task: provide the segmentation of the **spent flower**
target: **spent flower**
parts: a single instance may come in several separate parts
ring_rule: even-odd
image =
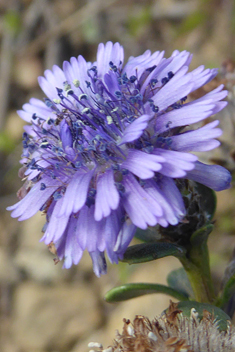
[[[164,313],[159,317],[157,317],[151,321],[146,316],[137,315],[132,323],[127,319],[123,319],[124,323],[122,334],[117,331],[112,345],[104,349],[101,343],[95,342],[88,343],[88,347],[93,349],[89,351],[100,352],[134,352],[138,351],[149,352],[211,352],[234,351],[235,345],[235,329],[228,320],[227,323],[227,329],[220,331],[218,322],[211,313],[204,309],[202,318],[200,318],[196,309],[192,307],[189,318],[185,316],[180,309],[177,309],[177,303],[171,303],[169,309],[170,313]]]
[[[26,125],[23,137],[23,150],[21,175],[27,181],[18,193],[21,200],[7,209],[12,211],[12,217],[18,217],[20,221],[28,219],[40,210],[46,214],[46,222],[42,239],[47,245],[54,244],[59,259],[64,259],[64,268],[78,263],[85,248],[92,258],[94,271],[98,277],[106,271],[105,250],[110,261],[117,263],[122,257],[134,235],[137,227],[143,229],[158,224],[164,227],[175,225],[182,220],[185,214],[184,202],[174,179],[184,178],[199,182],[217,191],[228,188],[231,180],[229,172],[221,166],[202,164],[192,152],[207,151],[217,147],[220,143],[215,139],[223,133],[217,126],[219,122],[213,121],[195,130],[191,130],[188,126],[199,122],[218,112],[226,106],[224,99],[227,94],[222,85],[194,101],[187,101],[188,95],[214,78],[217,73],[217,69],[204,69],[203,65],[188,73],[188,68],[193,55],[185,51],[174,51],[170,58],[164,58],[164,52],[156,52],[152,54],[149,50],[137,57],[131,57],[123,66],[124,54],[123,47],[118,43],[107,42],[98,46],[97,59],[94,63],[86,62],[82,56],[74,57],[63,63],[63,70],[56,66],[51,70],[46,70],[43,77],[39,77],[39,85],[47,97],[43,101],[33,98],[18,112],[20,117],[31,125]]]

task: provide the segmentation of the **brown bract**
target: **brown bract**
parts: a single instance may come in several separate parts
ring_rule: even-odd
[[[198,315],[194,309],[192,309],[190,318],[183,316],[181,310],[179,310],[176,303],[171,302],[169,308],[165,313],[151,321],[146,317],[137,315],[132,324],[130,320],[124,319],[123,333],[117,333],[113,345],[105,349],[100,347],[96,348],[99,345],[94,343],[95,349],[100,352],[188,352],[231,352],[235,350],[235,329],[229,324],[227,331],[219,331],[218,326],[213,316],[208,311],[204,310],[202,319],[198,320]]]

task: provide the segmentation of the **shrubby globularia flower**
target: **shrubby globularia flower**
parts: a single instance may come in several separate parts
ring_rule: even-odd
[[[45,77],[38,78],[40,86],[47,97],[43,102],[34,98],[18,112],[20,117],[32,125],[25,126],[21,175],[28,180],[19,192],[21,200],[8,208],[20,221],[31,218],[39,209],[46,214],[46,222],[42,239],[46,244],[54,243],[60,259],[64,258],[64,268],[78,263],[85,248],[92,258],[94,271],[98,277],[106,271],[105,250],[110,261],[118,263],[134,235],[137,226],[142,229],[159,224],[164,227],[177,224],[184,216],[185,210],[181,195],[174,181],[175,178],[185,178],[197,181],[217,191],[229,188],[230,174],[222,166],[201,164],[191,152],[211,150],[220,144],[216,139],[223,132],[217,127],[218,121],[211,122],[196,130],[190,130],[187,126],[203,120],[225,107],[226,102],[222,101],[227,94],[222,85],[195,101],[187,101],[187,95],[216,77],[217,69],[205,69],[203,65],[188,73],[188,67],[192,58],[191,53],[174,51],[170,58],[164,58],[164,52],[156,52],[152,54],[149,50],[137,57],[130,57],[127,64],[123,66],[124,54],[122,46],[118,43],[99,44],[96,63],[86,62],[82,56],[71,58],[70,62],[64,62],[62,70],[57,66],[45,71]]]

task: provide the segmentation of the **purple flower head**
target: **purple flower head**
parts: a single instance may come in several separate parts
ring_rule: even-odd
[[[220,166],[211,166],[200,163],[192,152],[210,150],[220,145],[216,138],[223,132],[217,127],[218,121],[211,122],[196,130],[190,130],[187,126],[203,120],[224,108],[227,102],[221,101],[227,94],[222,85],[195,101],[187,101],[187,95],[213,79],[217,73],[217,69],[205,69],[201,66],[191,72],[187,70],[193,55],[185,51],[181,52],[175,51],[170,58],[164,58],[164,52],[147,52],[137,57],[130,57],[127,64],[123,66],[124,52],[120,43],[99,44],[97,55],[97,61],[93,63],[87,62],[81,55],[63,63],[63,70],[57,66],[45,71],[45,77],[39,77],[39,83],[47,98],[43,101],[33,98],[18,112],[20,117],[32,125],[25,127],[22,160],[24,177],[27,177],[27,184],[21,193],[23,197],[19,202],[7,209],[12,211],[12,217],[18,217],[20,221],[27,219],[40,210],[46,214],[46,222],[42,239],[46,244],[54,243],[59,258],[64,260],[64,267],[68,268],[73,264],[77,264],[86,248],[92,258],[94,271],[98,277],[106,272],[105,250],[110,261],[117,263],[122,256],[134,235],[137,226],[142,229],[159,224],[164,227],[175,225],[184,217],[185,211],[182,197],[175,183],[174,178],[185,178],[195,180],[217,191],[228,188],[230,183],[230,173]]]

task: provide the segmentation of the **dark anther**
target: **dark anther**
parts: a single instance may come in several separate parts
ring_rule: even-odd
[[[150,73],[158,66],[155,65],[151,67],[146,69],[146,71],[150,72]]]
[[[158,81],[157,79],[151,79],[150,83],[152,87],[154,87]]]
[[[152,111],[156,113],[159,111],[159,107],[155,105],[152,106]]]
[[[43,183],[41,183],[40,188],[40,190],[45,190],[46,189],[46,185]]]
[[[130,80],[131,83],[134,83],[137,79],[137,77],[133,75],[132,75],[129,80]]]
[[[168,78],[171,79],[174,75],[175,74],[171,71],[169,71],[168,74]]]
[[[161,83],[164,85],[169,81],[167,77],[163,77],[165,78],[162,78]]]

